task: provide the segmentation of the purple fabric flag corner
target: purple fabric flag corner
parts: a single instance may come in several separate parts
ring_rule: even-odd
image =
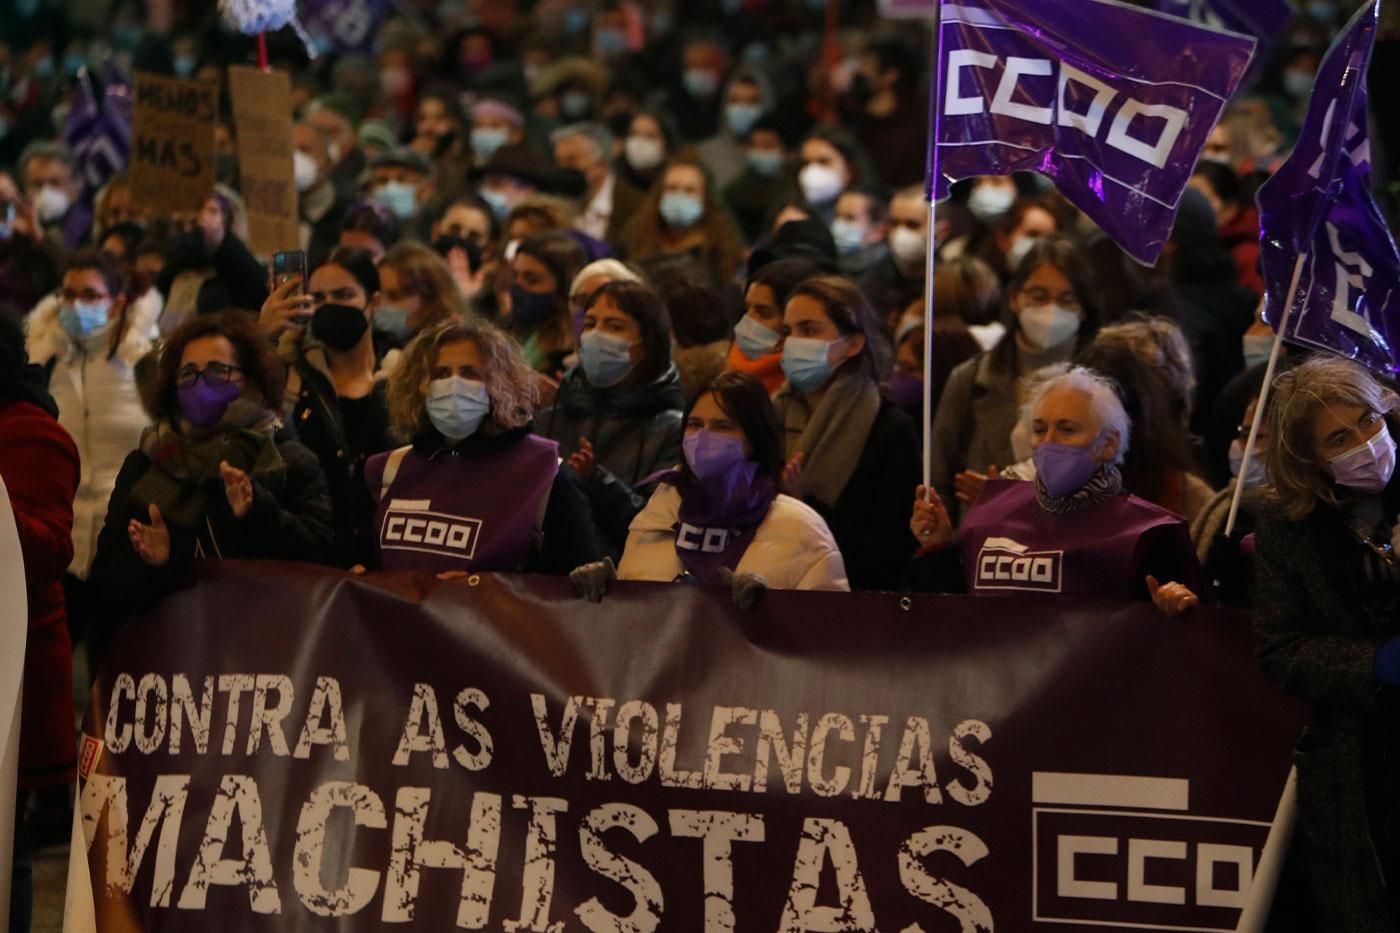
[[[1156,0],[1155,7],[1160,11],[1206,25],[1254,36],[1265,46],[1278,36],[1294,15],[1294,10],[1287,0]]]
[[[1377,26],[1378,3],[1373,0],[1355,14],[1322,61],[1299,139],[1288,159],[1257,193],[1261,231],[1261,256],[1266,288],[1265,318],[1277,331],[1285,315],[1295,270],[1302,259],[1284,332],[1285,340],[1354,358],[1374,371],[1393,377],[1400,366],[1400,253],[1369,188],[1370,154],[1367,126],[1366,78]]]
[[[73,152],[78,176],[82,184],[81,202],[90,205],[98,190],[115,174],[126,167],[130,147],[132,108],[130,88],[119,70],[109,64],[103,77],[104,89],[101,102],[96,99],[88,72],[84,68],[72,93],[72,105],[64,133],[64,139]]]
[[[1061,192],[1138,261],[1152,265],[1169,237],[1177,206],[1206,140],[1248,68],[1256,40],[1112,0],[945,0],[940,7],[935,197],[946,197],[949,183],[966,177],[1030,170],[1049,175]]]
[[[364,50],[370,46],[376,27],[387,11],[391,0],[302,0],[300,21],[313,38],[318,52],[325,53],[335,49],[343,52]]]

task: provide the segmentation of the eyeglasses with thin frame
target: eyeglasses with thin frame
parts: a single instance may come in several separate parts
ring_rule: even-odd
[[[206,385],[217,387],[225,385],[233,381],[234,374],[242,372],[241,367],[231,365],[215,361],[207,364],[201,369],[192,364],[187,364],[181,367],[176,374],[176,386],[182,388],[192,386],[198,378],[203,378]]]

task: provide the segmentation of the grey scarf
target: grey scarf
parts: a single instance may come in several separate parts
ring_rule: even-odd
[[[814,411],[806,398],[786,384],[778,392],[775,403],[784,431],[785,455],[789,460],[799,452],[803,454],[800,486],[803,496],[813,498],[829,508],[833,507],[848,483],[865,448],[880,406],[879,389],[864,373],[848,371],[834,377]]]

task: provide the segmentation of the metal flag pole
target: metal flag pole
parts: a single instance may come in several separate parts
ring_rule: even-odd
[[[1282,348],[1283,336],[1293,313],[1295,297],[1302,271],[1308,255],[1301,252],[1296,259],[1282,314],[1279,321],[1248,438],[1244,450],[1239,475],[1236,480],[1224,534],[1228,538],[1234,530],[1244,489],[1243,479],[1251,460]]]
[[[942,80],[940,54],[942,21],[940,2],[936,8],[932,49],[925,194],[927,203],[927,216],[924,303],[925,307],[923,373],[923,425],[922,476],[926,499],[931,499],[931,455],[933,411],[931,398],[934,302],[935,296],[934,279],[936,264],[935,209],[935,191],[938,179],[938,163],[937,152]]]

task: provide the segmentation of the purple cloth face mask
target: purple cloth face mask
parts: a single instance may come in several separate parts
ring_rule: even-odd
[[[686,462],[698,480],[702,482],[717,479],[745,461],[742,442],[737,439],[703,429],[685,434],[683,440],[683,451]]]
[[[203,429],[216,424],[223,416],[229,405],[240,396],[241,388],[235,383],[231,382],[216,386],[208,385],[201,376],[193,384],[177,388],[177,398],[182,414],[193,426]]]
[[[1093,443],[1083,447],[1045,442],[1033,449],[1032,458],[1038,477],[1047,492],[1052,498],[1064,498],[1084,487],[1100,466],[1099,456],[1102,448],[1097,438]]]

